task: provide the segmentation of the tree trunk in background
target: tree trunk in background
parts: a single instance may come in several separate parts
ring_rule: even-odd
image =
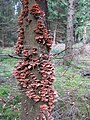
[[[72,52],[72,48],[74,40],[73,31],[73,22],[74,8],[74,0],[68,0],[68,6],[67,19],[67,39],[65,45],[65,50],[66,48],[64,59],[64,65],[69,65],[69,64],[72,60],[73,57]]]
[[[84,29],[83,40],[83,46],[87,45],[86,44],[86,37],[87,39],[86,32],[86,24],[84,25]]]
[[[5,34],[2,34],[2,46],[4,49],[5,45]]]
[[[86,42],[87,38],[86,31],[86,24],[84,24],[84,28],[83,37],[83,44],[82,48],[81,53],[86,54],[87,53],[86,48]]]
[[[56,45],[57,43],[56,39],[57,35],[57,25],[56,23],[55,27],[53,40],[53,45]]]

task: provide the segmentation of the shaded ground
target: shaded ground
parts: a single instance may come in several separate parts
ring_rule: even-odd
[[[86,44],[86,49],[84,51],[84,55],[83,53],[82,47],[80,44],[80,49],[78,45],[77,46],[73,46],[75,47],[74,52],[74,57],[73,61],[69,67],[68,68],[64,68],[62,65],[62,59],[60,60],[61,59],[54,60],[56,72],[56,78],[57,80],[55,84],[57,89],[58,89],[58,93],[60,94],[58,106],[57,104],[53,113],[52,113],[55,119],[56,120],[90,120],[90,44],[88,44],[87,46]],[[56,46],[57,50],[53,49],[54,52],[60,52],[58,48],[59,46],[60,45]],[[58,66],[59,65],[61,66]]]

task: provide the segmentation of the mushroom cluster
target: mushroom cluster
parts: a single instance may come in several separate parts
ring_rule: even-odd
[[[57,92],[54,89],[53,83],[55,79],[54,70],[52,63],[50,61],[49,53],[51,48],[52,42],[52,37],[50,36],[48,31],[43,21],[44,12],[42,11],[38,4],[33,4],[31,9],[29,9],[29,0],[21,0],[22,6],[23,4],[23,9],[20,16],[19,17],[19,21],[18,23],[20,27],[18,31],[18,39],[16,45],[16,54],[19,55],[24,56],[24,58],[20,60],[16,66],[16,70],[13,73],[13,74],[18,81],[18,83],[25,92],[26,96],[30,99],[31,99],[37,103],[38,102],[40,102],[40,120],[46,120],[45,113],[49,114],[48,115],[48,120],[53,120],[52,116],[50,114],[53,108],[54,108],[54,104],[57,96]],[[29,25],[32,21],[28,16],[28,14],[30,14],[37,20],[37,24],[33,31],[34,31],[35,35],[35,41],[37,41],[37,45],[35,48],[35,46],[29,49],[30,48],[25,48],[24,44],[25,38],[25,33],[24,24],[25,20]],[[39,45],[39,46],[41,50],[39,52],[38,47],[38,43]],[[38,75],[33,71],[37,71],[39,75],[39,78]],[[46,46],[47,49],[43,50],[44,46]],[[42,19],[40,18],[41,16],[42,18]]]
[[[30,13],[37,19],[40,17],[44,17],[45,15],[45,14],[41,9],[38,4],[33,4],[31,10],[30,8]]]
[[[21,54],[23,49],[23,45],[24,33],[24,28],[22,26],[18,31],[18,39],[16,45],[16,54],[19,55]]]
[[[37,20],[37,25],[35,29],[34,30],[34,31],[36,34],[35,40],[40,44],[40,43],[44,45],[46,45],[48,53],[51,49],[52,43],[52,37],[53,36],[49,35],[49,33],[45,25],[42,20]]]
[[[23,47],[24,49],[23,42],[25,37],[24,34],[24,29],[23,22],[25,18],[26,20],[29,24],[32,20],[31,21],[28,17],[29,10],[28,3],[29,5],[29,1],[27,0],[22,1],[24,0],[20,0],[24,8],[25,9],[21,10],[21,13],[19,17],[18,18],[18,24],[20,27],[18,31],[17,30],[18,34],[18,37],[16,45],[16,53],[17,55],[21,55],[22,53]]]

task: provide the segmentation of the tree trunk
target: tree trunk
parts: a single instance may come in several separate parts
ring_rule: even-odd
[[[44,18],[45,17],[40,7],[42,4],[40,4],[40,6],[37,4],[37,0],[25,0],[23,1],[21,0],[22,5],[22,7],[23,5],[21,14],[19,17],[19,23],[20,27],[18,39],[16,46],[16,54],[17,54],[23,58],[19,61],[15,71],[14,70],[14,75],[18,81],[20,86],[21,86],[22,95],[21,104],[21,112],[22,110],[21,116],[21,120],[53,120],[53,119],[50,114],[54,104],[54,99],[56,95],[56,91],[54,91],[53,83],[54,79],[54,74],[53,67],[50,61],[49,56],[50,50],[52,43],[52,38],[51,38],[45,25],[43,24],[45,23]],[[45,2],[45,0],[44,0],[44,4]]]
[[[38,119],[40,111],[39,110],[39,104],[41,103],[36,103],[32,100],[31,100],[27,97],[25,93],[22,93],[21,106],[21,120],[39,120],[39,117]],[[24,47],[30,50],[31,48],[32,50],[32,48],[37,46],[37,44],[35,40],[35,35],[33,31],[35,29],[36,25],[36,21],[30,13],[28,16],[31,20],[32,18],[32,23],[29,23],[31,24],[27,26],[25,20],[24,22],[25,32]],[[36,4],[37,3],[33,0],[29,0],[29,8],[30,6],[30,9],[32,4]]]
[[[40,5],[41,9],[45,12],[45,20],[44,21],[47,28],[48,29],[50,29],[50,24],[48,20],[49,13],[48,10],[48,5],[47,0],[36,0],[36,2]]]
[[[5,36],[3,32],[2,37],[2,46],[4,49],[5,45]]]
[[[21,107],[22,112],[21,115],[21,120],[39,120],[40,112],[39,107],[41,103],[40,102],[36,103],[32,100],[30,100],[23,92],[22,97],[21,105],[22,109]],[[32,49],[32,48],[37,46],[37,42],[35,40],[35,33],[34,35],[33,30],[35,29],[37,22],[36,24],[36,20],[31,16],[33,15],[29,15],[30,20],[32,17],[32,23],[28,26],[26,27],[25,34],[25,40],[26,40],[24,44],[25,48]],[[31,7],[32,4],[36,4],[37,3],[33,0],[29,0],[30,2],[29,6]],[[38,71],[33,71],[35,73],[36,72],[36,74],[39,74]],[[26,26],[25,23],[24,26]],[[39,76],[40,75],[36,76],[39,77]]]
[[[80,51],[84,54],[88,53],[86,51],[86,42],[87,38],[86,31],[86,23],[84,26],[83,38],[83,42],[82,51]]]
[[[64,65],[69,65],[69,64],[72,60],[73,56],[72,55],[72,48],[74,40],[73,33],[73,22],[74,8],[74,0],[68,0],[68,8],[67,21],[67,39],[65,45],[65,50],[66,48],[64,59]]]
[[[57,43],[56,39],[57,35],[57,25],[56,23],[55,27],[53,40],[53,45],[56,45]]]
[[[40,114],[40,108],[39,107],[41,103],[39,102],[37,103],[32,100],[29,99],[26,95],[27,94],[22,93],[21,106],[21,119],[19,120],[40,120],[40,116],[39,118]],[[46,120],[48,120],[47,118]]]
[[[87,45],[86,44],[86,37],[87,39],[86,32],[86,24],[84,25],[84,29],[83,40],[83,46]]]

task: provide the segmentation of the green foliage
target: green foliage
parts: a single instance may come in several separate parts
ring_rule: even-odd
[[[48,0],[48,5],[49,15],[48,19],[50,22],[50,28],[52,31],[53,32],[56,28],[57,31],[60,31],[56,33],[58,34],[57,35],[57,38],[56,38],[58,42],[60,42],[59,39],[65,40],[66,24],[67,16],[66,18],[67,12],[67,1],[65,0],[61,1],[63,0],[55,0],[51,1],[53,0]],[[59,33],[60,32],[61,32],[62,33]]]
[[[9,92],[10,92],[9,88],[10,87],[6,85],[3,87],[4,86],[0,86],[0,96],[3,97],[8,96]]]
[[[84,120],[85,119],[89,117],[90,109],[89,110],[90,104],[89,105],[90,99],[90,94],[89,94],[90,83],[89,78],[81,76],[80,71],[82,68],[87,67],[85,64],[80,64],[76,66],[78,67],[72,66],[76,63],[72,63],[71,67],[67,68],[66,68],[62,65],[57,65],[55,68],[56,79],[55,83],[55,87],[58,91],[58,95],[60,96],[59,103],[59,105],[58,105],[62,114],[62,119],[67,119],[74,118],[75,120],[79,120],[83,118],[84,116]],[[85,56],[82,58],[81,58],[82,60]],[[57,106],[56,107],[57,109]]]
[[[14,70],[14,66],[15,66],[18,60],[14,58],[11,58],[8,56],[9,57],[5,56],[3,57],[2,55],[0,58],[0,76],[5,77],[9,77],[10,76],[12,71]],[[14,52],[13,48],[5,48],[0,50],[1,51],[0,54],[12,54]]]
[[[58,90],[62,89],[61,90],[61,91],[65,89],[66,90],[78,89],[80,93],[84,93],[87,92],[87,88],[89,84],[90,86],[89,78],[85,78],[78,74],[76,74],[77,69],[72,67],[67,70],[66,71],[66,72],[63,76],[64,71],[65,72],[64,66],[59,66],[61,67],[57,66],[56,69],[56,73],[57,79],[55,84],[56,84],[57,87],[58,85]],[[61,75],[62,77],[59,76]],[[61,72],[62,74],[60,74]],[[80,69],[80,66],[79,67]]]
[[[54,1],[56,0],[51,1],[53,0],[48,0],[48,7],[49,11],[50,15],[49,13],[49,18],[51,26],[52,31],[56,29],[58,29],[56,30],[62,33],[57,33],[57,40],[57,41],[61,42],[58,39],[60,39],[61,41],[61,39],[65,41],[66,37],[66,30],[67,26],[66,28],[67,22],[67,9],[68,7],[67,0],[58,0]],[[82,40],[80,39],[84,39],[83,38],[84,25],[86,24],[87,30],[88,31],[89,26],[90,27],[89,23],[90,19],[90,12],[89,14],[90,8],[90,1],[88,0],[75,0],[75,9],[73,24],[74,22],[74,28],[75,36],[74,36],[75,38],[78,33],[78,38],[76,38],[78,42]],[[87,32],[87,36],[88,36],[88,32]]]
[[[0,68],[0,75],[5,77],[9,77],[11,74],[11,73],[14,69],[14,67],[17,62],[16,58],[14,61],[14,58],[8,58],[10,57],[6,58],[1,58],[0,62],[2,62],[2,64]]]
[[[19,120],[20,112],[20,108],[21,96],[19,92],[18,91],[17,85],[17,81],[13,78],[11,72],[13,71],[15,64],[16,66],[17,60],[18,59],[7,57],[0,57],[0,83],[1,81],[0,86],[0,118],[2,118],[2,120],[12,120],[16,118],[16,120]],[[3,49],[0,49],[0,55],[1,53],[4,54],[9,54],[7,53],[11,54],[14,50],[11,48],[7,48]]]
[[[90,11],[89,13],[90,9],[90,1],[88,0],[76,0],[75,3],[75,12],[74,19],[74,23],[76,27],[75,28],[75,34],[79,34],[79,37],[82,38],[83,38],[84,25],[85,26],[86,24],[87,30],[88,31],[89,26],[90,27],[89,23],[90,24],[89,20],[90,22]],[[88,32],[87,32],[87,36],[88,36]]]
[[[15,88],[16,83],[14,81],[15,85],[12,85],[12,83],[7,84],[7,82],[6,82],[0,85],[0,116],[1,118],[6,120],[7,119],[12,120],[16,118],[18,120],[19,120],[20,112],[20,107],[21,95],[17,92],[17,88]]]
[[[49,18],[50,20],[54,20],[57,19],[55,20],[59,19],[63,19],[64,16],[65,18],[67,11],[66,13],[67,7],[66,8],[67,4],[66,0],[61,1],[63,0],[55,0],[51,1],[53,0],[48,0],[48,7],[50,15],[49,14]]]
[[[0,45],[3,46],[13,45],[16,39],[17,34],[16,33],[17,27],[18,29],[17,24],[17,16],[15,14],[15,4],[16,4],[14,0],[0,0],[0,39],[1,37],[0,41]]]
[[[16,32],[18,28],[17,25],[17,19],[20,12],[20,1],[18,0],[0,0],[0,39],[0,45],[3,44],[5,46],[10,45],[8,44],[13,45],[15,43],[17,34]],[[57,32],[57,41],[59,42],[65,41],[66,37],[66,33],[67,17],[67,10],[68,6],[67,4],[67,0],[48,0],[48,5],[49,15],[48,19],[49,19],[52,32],[52,34],[55,29],[60,32]],[[90,25],[89,26],[90,16],[90,12],[89,14],[90,8],[90,1],[88,0],[75,0],[75,7],[74,22],[73,20],[75,27],[75,35],[79,34],[79,39],[81,39],[83,38],[83,34],[84,24],[86,24],[87,28],[87,32]]]

